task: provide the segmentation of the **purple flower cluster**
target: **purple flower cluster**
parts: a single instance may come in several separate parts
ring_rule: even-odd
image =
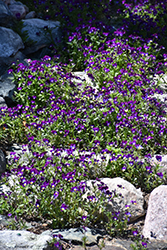
[[[10,170],[3,175],[7,178],[11,175],[16,175],[23,192],[28,212],[38,217],[43,216],[53,219],[56,226],[75,226],[84,222],[94,223],[89,210],[95,204],[100,204],[100,199],[110,201],[115,196],[115,192],[110,192],[107,186],[98,179],[99,183],[97,185],[99,195],[91,194],[87,196],[85,210],[89,212],[87,216],[75,208],[84,205],[81,197],[87,190],[86,180],[99,177],[113,177],[120,176],[130,181],[137,186],[147,189],[147,179],[153,178],[153,169],[149,162],[154,151],[157,161],[161,162],[161,154],[167,150],[166,140],[167,128],[164,116],[166,115],[164,109],[165,105],[155,98],[153,94],[160,94],[164,92],[159,89],[151,76],[155,74],[162,74],[166,63],[167,54],[163,54],[164,61],[160,62],[157,53],[161,51],[152,40],[155,34],[146,39],[140,32],[129,33],[132,29],[130,25],[140,24],[140,30],[159,28],[156,20],[150,20],[150,13],[142,17],[138,13],[142,7],[141,3],[135,7],[123,1],[122,3],[126,8],[126,13],[129,17],[121,28],[115,31],[114,35],[107,31],[105,25],[96,27],[95,23],[83,24],[81,21],[82,17],[78,16],[81,23],[73,32],[69,33],[68,40],[69,44],[78,44],[77,55],[73,52],[72,63],[76,62],[81,55],[82,66],[97,88],[84,83],[80,84],[70,71],[65,68],[69,65],[52,61],[50,57],[46,56],[40,61],[29,61],[29,66],[21,64],[8,71],[13,74],[17,83],[17,89],[15,96],[19,104],[13,108],[0,107],[1,130],[5,139],[26,143],[30,153],[25,164],[16,153],[11,153],[11,158],[8,164]],[[2,192],[1,197],[10,204],[15,206],[17,212],[17,205],[14,201],[15,194],[11,192],[7,195]],[[88,5],[86,1],[68,1],[73,3],[69,9],[71,13],[75,5],[82,6],[83,2]],[[102,168],[102,173],[92,176],[92,167]],[[112,217],[116,224],[119,219],[120,211],[114,211]],[[159,179],[163,180],[163,173],[159,172],[155,174],[155,180]],[[154,15],[156,11],[162,12],[160,4],[160,11],[152,5],[150,10]],[[128,211],[124,216],[131,217]],[[71,26],[69,17],[65,17]],[[27,151],[23,144],[23,153]],[[64,8],[63,0],[60,10]],[[135,229],[133,235],[139,234]],[[130,203],[135,204],[136,200]]]

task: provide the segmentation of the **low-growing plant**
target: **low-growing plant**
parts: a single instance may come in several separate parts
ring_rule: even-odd
[[[115,193],[111,193],[106,186],[101,185],[99,190],[96,186],[93,193],[86,193],[88,180],[96,180],[102,177],[122,177],[144,191],[149,192],[166,181],[166,176],[160,171],[161,165],[152,166],[150,160],[155,154],[157,159],[161,163],[161,155],[166,153],[167,148],[166,141],[166,127],[164,106],[159,99],[155,98],[155,94],[163,94],[154,78],[155,73],[162,77],[166,71],[166,60],[167,56],[159,46],[158,41],[142,36],[127,33],[128,27],[124,26],[113,33],[113,30],[108,30],[106,25],[97,26],[91,15],[91,7],[95,3],[86,4],[83,14],[88,13],[84,18],[93,20],[84,23],[80,20],[80,24],[74,21],[72,16],[73,10],[77,9],[76,14],[79,15],[78,6],[84,6],[76,1],[73,8],[71,0],[65,8],[63,1],[58,1],[60,9],[66,9],[66,13],[60,12],[68,22],[73,20],[74,28],[68,29],[67,45],[64,49],[65,60],[68,64],[60,63],[61,57],[57,53],[53,59],[46,55],[42,60],[28,61],[28,67],[21,63],[12,67],[8,72],[13,74],[16,85],[15,98],[18,105],[12,108],[0,107],[0,135],[3,140],[21,143],[24,156],[11,153],[6,172],[2,177],[10,190],[1,193],[0,212],[4,214],[8,211],[13,218],[46,219],[52,220],[52,228],[87,227],[102,227],[111,235],[123,235],[126,229],[129,216],[128,212],[121,218],[119,211],[106,212],[106,203],[115,197]],[[85,70],[92,82],[82,81],[73,74],[73,70]],[[55,4],[46,2],[49,6],[41,4],[41,10],[45,9],[45,14],[55,9],[50,7]],[[144,242],[133,246],[139,249],[146,246]],[[145,7],[140,18],[145,20],[145,12],[149,11]],[[98,14],[105,8],[105,1],[102,1],[103,5]],[[61,244],[57,241],[55,246],[62,248]],[[161,8],[156,10],[159,14],[163,12]],[[66,17],[68,10],[71,14]],[[152,11],[148,19],[152,18]],[[123,1],[128,10],[128,5]],[[84,200],[83,195],[88,195]],[[108,216],[107,220],[104,213]],[[94,7],[97,8],[97,2]],[[125,15],[129,14],[125,11]]]

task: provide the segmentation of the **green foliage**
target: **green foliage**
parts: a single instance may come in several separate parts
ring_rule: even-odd
[[[156,187],[166,182],[166,176],[159,172],[161,167],[160,163],[153,167],[149,161],[152,156],[166,153],[167,147],[167,140],[165,120],[166,114],[162,112],[162,107],[153,96],[159,91],[158,87],[159,83],[150,80],[150,72],[158,71],[159,57],[155,57],[158,50],[161,56],[156,40],[148,40],[143,43],[143,39],[132,36],[127,38],[123,31],[118,31],[115,35],[107,31],[105,26],[101,29],[88,20],[92,10],[97,9],[96,14],[99,18],[104,10],[106,1],[102,1],[101,9],[98,4],[90,0],[90,4],[82,5],[83,10],[80,17],[86,22],[79,26],[77,17],[80,13],[79,5],[63,6],[67,16],[62,16],[60,11],[55,18],[63,17],[62,25],[73,22],[75,26],[69,24],[68,35],[64,42],[66,46],[62,54],[67,64],[61,62],[63,57],[56,55],[54,60],[46,55],[41,62],[28,60],[28,66],[21,64],[15,66],[9,71],[13,73],[17,87],[13,97],[19,104],[13,108],[1,108],[0,131],[1,139],[26,144],[29,149],[29,153],[25,153],[24,158],[11,154],[11,159],[8,164],[8,172],[2,177],[10,188],[10,192],[5,193],[1,196],[0,211],[3,215],[9,210],[12,217],[26,218],[28,214],[30,219],[51,219],[53,228],[86,227],[103,227],[112,236],[123,235],[127,227],[129,216],[127,212],[121,217],[119,211],[107,212],[107,202],[118,196],[101,186],[102,192],[94,183],[92,192],[86,193],[87,180],[105,177],[122,177],[144,191],[150,192]],[[40,5],[38,9],[42,16],[48,15],[52,17],[55,10],[58,6],[62,9],[61,1],[52,2],[46,1],[44,5]],[[82,80],[82,85],[72,73],[77,70],[85,70],[92,80],[92,84]],[[137,242],[133,249],[144,249],[145,245]],[[141,11],[141,19],[145,22],[145,14],[147,7]],[[164,15],[159,26],[164,25],[166,19]],[[23,35],[24,42],[28,41],[26,31]],[[162,11],[160,7],[157,11],[159,18]],[[22,29],[22,23],[18,22],[18,29]],[[145,38],[145,31],[141,29],[141,35]],[[166,71],[161,63],[162,75]],[[129,19],[129,14],[125,11],[125,18]],[[11,184],[12,175],[16,176]],[[84,248],[86,248],[86,238],[84,240]],[[137,27],[130,27],[131,32]],[[150,17],[156,20],[151,12]],[[103,161],[98,160],[99,155]],[[88,198],[82,198],[86,194]],[[23,145],[23,152],[26,151]],[[140,11],[136,13],[140,15]]]

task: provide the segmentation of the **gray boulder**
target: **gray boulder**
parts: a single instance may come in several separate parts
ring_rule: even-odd
[[[13,230],[9,230],[7,231],[0,231],[0,250],[2,249],[9,250],[13,249],[22,250],[24,249],[29,250],[41,250],[46,249],[44,250],[49,250],[51,249],[48,244],[48,242],[49,242],[53,239],[50,231],[46,231],[39,235],[27,231],[17,230],[19,231]]]
[[[28,13],[25,17],[25,19],[35,18],[36,14],[35,11],[32,11]]]
[[[11,4],[10,3],[9,7],[8,7],[13,16],[14,17],[19,20],[23,19],[26,15],[29,10],[28,7],[19,2],[15,2]]]
[[[11,107],[16,105],[15,100],[13,98],[13,93],[15,89],[15,84],[13,83],[13,79],[14,79],[13,75],[10,75],[6,73],[7,74],[3,74],[0,79],[0,98],[1,96],[0,102],[0,106],[6,106]]]
[[[0,0],[0,26],[2,26],[6,27],[10,26],[10,22],[11,23],[13,18],[12,15],[7,6],[4,2]]]
[[[128,211],[131,215],[129,219],[130,222],[134,221],[139,218],[143,216],[145,213],[143,206],[144,206],[144,200],[143,195],[140,189],[136,189],[132,184],[125,180],[119,177],[115,178],[102,178],[99,180],[105,183],[103,184],[108,186],[109,191],[111,192],[115,191],[118,196],[119,197],[115,197],[105,205],[107,210],[112,212],[116,212],[120,211],[120,216],[123,217],[124,213]],[[85,183],[87,183],[88,191],[83,196],[84,199],[86,199],[88,195],[96,195],[94,192],[92,183],[95,182],[95,185],[99,184],[99,181],[90,180]]]
[[[20,36],[11,29],[9,29],[4,27],[0,27],[0,57],[9,57],[16,54],[17,53],[19,49],[23,49],[24,47],[24,45]]]
[[[149,199],[147,212],[144,226],[143,231],[143,233],[144,237],[149,239],[150,240],[155,240],[153,239],[167,241],[167,198],[166,200],[167,194],[167,185],[161,185],[153,190],[151,194]]]
[[[52,41],[51,37],[52,36],[53,39],[56,44],[57,39],[58,40],[61,40],[59,26],[60,28],[60,22],[56,21],[45,21],[41,19],[35,18],[30,18],[32,19],[28,19],[22,20],[24,26],[21,31],[22,33],[26,31],[29,38],[28,40],[35,42],[31,46],[26,48],[23,53],[27,55],[35,52],[42,48],[46,47],[48,45],[53,42]],[[47,33],[47,29],[50,29],[51,32],[51,36]]]
[[[83,241],[83,237],[86,237],[86,243],[89,244],[96,244],[98,242],[98,238],[103,238],[104,234],[105,236],[105,232],[104,230],[94,229],[86,227],[85,229],[81,228],[62,229],[56,229],[52,231],[53,235],[61,235],[63,239],[64,240],[73,241],[82,243]]]
[[[6,159],[5,155],[1,149],[0,150],[0,175],[5,172],[6,168]]]

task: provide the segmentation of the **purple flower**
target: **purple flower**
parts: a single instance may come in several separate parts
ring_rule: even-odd
[[[141,243],[143,247],[147,248],[147,243],[145,242],[143,242]]]
[[[58,241],[54,243],[54,245],[57,249],[62,250],[62,244],[61,246],[59,241]]]
[[[108,68],[104,68],[104,70],[106,73],[110,71]]]
[[[132,234],[135,236],[139,235],[138,234],[138,231],[136,230],[131,232],[133,233]]]
[[[41,201],[37,200],[35,205],[38,209],[40,205],[40,202]]]
[[[62,239],[64,237],[60,234],[54,234],[53,237],[56,238]]]
[[[74,186],[76,187],[72,187],[70,191],[73,192],[77,192],[78,191],[78,187]]]
[[[156,174],[162,179],[163,177],[163,173],[161,172]]]
[[[8,72],[8,74],[11,74],[13,71],[13,69],[9,69]]]
[[[96,134],[99,130],[99,128],[98,127],[94,127],[93,130]]]
[[[128,168],[125,166],[124,166],[122,167],[122,171],[124,171]]]
[[[61,206],[61,211],[65,211],[68,207],[64,202]]]
[[[85,221],[87,218],[87,216],[82,216],[82,220]]]
[[[156,155],[156,160],[160,162],[162,161],[162,156],[158,155]]]
[[[57,191],[56,191],[53,196],[54,196],[54,200],[55,199],[59,196],[59,192]]]
[[[87,199],[90,201],[96,201],[96,197],[94,196],[87,196]]]
[[[21,17],[20,13],[16,13],[15,15],[17,19],[20,19]]]

